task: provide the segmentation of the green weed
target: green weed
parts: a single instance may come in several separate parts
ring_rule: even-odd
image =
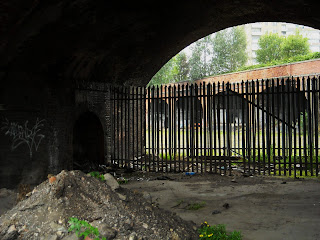
[[[211,226],[206,222],[204,222],[201,226],[199,230],[198,228],[199,236],[200,240],[241,240],[242,238],[241,232],[239,231],[234,231],[228,234],[226,230],[226,229],[225,225],[217,225]]]
[[[195,202],[197,203],[192,203],[187,206],[187,209],[190,210],[197,210],[202,208],[205,207],[206,203],[204,202]]]
[[[95,240],[100,240],[100,233],[99,233],[98,229],[90,225],[87,221],[83,220],[79,220],[78,218],[69,218],[71,219],[67,222],[71,225],[70,226],[68,230],[70,232],[76,231],[75,232],[79,238],[82,237],[85,239],[87,237],[93,238]],[[106,238],[102,236],[101,240],[106,240]]]
[[[89,173],[91,176],[96,178],[102,181],[104,181],[105,180],[104,175],[99,173],[100,172],[94,171]]]

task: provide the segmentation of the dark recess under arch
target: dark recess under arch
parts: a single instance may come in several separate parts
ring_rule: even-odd
[[[73,131],[73,169],[79,169],[77,170],[87,171],[95,169],[100,165],[98,164],[103,164],[104,160],[104,139],[103,128],[99,119],[96,115],[90,112],[86,112],[79,117],[75,123]]]

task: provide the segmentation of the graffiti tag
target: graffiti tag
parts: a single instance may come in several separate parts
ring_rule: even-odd
[[[2,131],[8,136],[12,139],[12,143],[11,148],[12,151],[19,147],[20,145],[25,144],[28,146],[29,150],[30,158],[32,158],[33,150],[37,151],[40,144],[45,135],[44,135],[40,133],[41,129],[44,125],[45,120],[41,120],[37,119],[35,125],[31,128],[28,127],[29,122],[28,120],[22,125],[19,124],[15,122],[11,122],[10,123],[8,119],[6,119],[2,122],[1,131]]]

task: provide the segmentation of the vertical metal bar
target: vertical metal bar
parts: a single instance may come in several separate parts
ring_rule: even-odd
[[[240,105],[240,107],[237,107],[237,114],[238,118],[237,129],[237,152],[240,156],[241,152],[240,143],[240,119],[241,117],[241,125],[243,121],[243,117],[242,116],[240,117],[240,116],[242,113],[241,107],[242,108],[243,95],[240,91],[240,86],[238,82],[237,85],[237,91],[239,95],[239,98],[240,104],[237,105],[238,106]]]
[[[168,113],[168,119],[169,127],[168,125],[169,137],[168,135],[169,141],[169,150],[170,172],[172,169],[172,137],[172,103],[171,90],[171,86],[169,86],[168,89],[168,108],[169,106]]]
[[[147,142],[147,101],[149,101],[147,98],[147,88],[141,88],[141,93],[140,112],[141,128],[140,126],[141,134],[141,141],[140,139],[141,145],[140,143],[141,151],[141,159],[144,159],[144,165],[146,171],[146,162],[147,158],[146,154],[147,148],[146,150]],[[141,170],[143,166],[142,167],[143,162],[141,160]],[[144,158],[143,156],[144,153]]]
[[[160,160],[160,132],[160,126],[159,118],[161,105],[161,100],[159,92],[159,87],[157,84],[157,101],[156,99],[157,107],[157,116],[156,133],[156,141],[157,145],[156,154],[157,158],[156,159],[156,164],[154,161],[154,170],[158,172],[160,169],[159,170]]]
[[[293,119],[292,117],[293,129],[293,148],[294,172],[294,178],[296,178],[296,114],[297,105],[296,98],[296,86],[295,81],[296,80],[292,79],[292,89],[291,98],[292,108],[293,114],[292,112]]]
[[[199,161],[198,154],[198,132],[198,85],[196,84],[194,84],[193,107],[194,108],[193,115],[193,135],[194,151],[194,156],[196,159],[196,170],[198,173],[198,159]],[[192,166],[194,165],[193,163]],[[192,171],[194,171],[193,169]]]
[[[151,149],[152,151],[151,144],[152,144],[151,135],[152,128],[151,123],[151,118],[153,109],[152,108],[152,87],[148,87],[148,158],[145,165],[145,170],[147,171],[148,167],[150,171],[151,154]]]
[[[287,97],[288,105],[287,103],[288,111],[288,115],[287,122],[288,120],[287,127],[288,131],[287,129],[288,135],[287,133],[289,151],[288,154],[289,160],[288,164],[289,170],[289,176],[291,176],[291,167],[292,161],[291,163],[292,147],[292,134],[291,123],[292,125],[291,118],[291,100],[290,102],[291,86],[290,88],[291,82],[289,78],[287,80]]]
[[[227,133],[227,137],[226,142],[227,140],[226,148],[227,146],[227,151],[228,163],[225,164],[225,173],[226,175],[227,166],[229,169],[229,174],[231,177],[231,156],[230,151],[231,153],[230,142],[230,137],[231,133],[230,126],[231,119],[230,118],[230,91],[229,93],[230,87],[230,82],[226,83],[226,124],[227,130],[226,128]]]
[[[200,83],[200,88],[198,90],[198,95],[199,97],[197,98],[200,103],[199,109],[198,112],[198,119],[200,123],[199,130],[200,134],[199,138],[200,138],[199,146],[200,152],[200,154],[198,150],[198,154],[200,158],[200,163],[201,173],[203,173],[203,156],[202,152],[203,148],[202,139],[202,128],[203,118],[202,118],[204,110],[204,104],[203,99],[204,99],[201,93],[202,93],[202,83]]]
[[[227,155],[226,152],[226,123],[227,125],[226,120],[227,108],[226,105],[226,97],[227,99],[226,93],[225,84],[223,80],[222,87],[223,98],[222,102],[223,116],[222,114],[223,126],[223,133],[222,137],[223,141],[223,168],[224,176],[226,173],[226,161],[225,159]],[[221,166],[220,167],[221,169]]]
[[[222,98],[220,92],[220,84],[218,81],[217,86],[217,117],[217,123],[218,139],[218,144],[219,160],[219,174],[221,174],[221,144],[220,123],[220,102],[221,98],[224,99],[222,94]]]
[[[256,137],[255,130],[256,132],[255,125],[255,104],[254,106],[255,100],[255,83],[256,82],[252,81],[252,88],[251,103],[252,109],[252,129],[253,133],[252,140],[252,146],[253,152],[252,157],[253,171],[255,174],[256,170],[256,143]]]
[[[208,171],[207,170],[207,153],[208,155],[207,148],[207,123],[207,113],[208,99],[208,95],[206,95],[206,85],[204,81],[203,84],[203,92],[202,90],[203,108],[204,112],[203,116],[203,120],[204,126],[203,125],[204,136],[203,140],[204,140],[203,144],[204,154],[204,172]]]
[[[282,80],[282,115],[282,154],[284,165],[284,176],[286,176],[287,161],[286,156],[286,144],[285,140],[286,136],[286,131],[285,127],[287,119],[286,121],[285,101],[285,82],[283,78]]]
[[[195,112],[196,132],[196,138],[195,136],[196,144],[196,152],[195,150],[196,158],[196,171],[199,172],[199,131],[198,133],[199,128],[198,124],[199,118],[199,107],[198,90],[198,86],[199,85],[195,84],[195,96],[194,100],[195,108]]]
[[[233,92],[233,99],[232,104],[233,104],[232,108],[233,114],[233,140],[232,147],[234,151],[234,153],[237,152],[236,147],[236,116],[239,116],[236,114],[237,108],[238,110],[237,104],[239,99],[237,99],[236,86],[236,84],[234,83],[232,84]]]
[[[314,76],[315,84],[314,83],[315,90],[315,94],[314,92],[315,98],[315,136],[315,149],[316,153],[315,158],[316,156],[316,163],[315,161],[316,167],[316,176],[320,175],[319,174],[319,154],[318,150],[319,146],[319,138],[318,140],[319,134],[319,108],[320,90],[320,86],[319,77],[318,75],[317,80]]]
[[[189,132],[190,126],[189,128],[190,122],[188,120],[190,119],[189,106],[190,100],[191,98],[189,96],[189,87],[187,83],[186,88],[186,142],[187,164],[187,171],[189,171],[189,160],[190,152],[189,145]]]
[[[280,177],[282,175],[281,170],[281,131],[280,124],[283,124],[283,119],[281,119],[280,114],[281,103],[280,94],[280,82],[278,77],[277,80],[277,107],[278,125],[278,136],[277,140],[278,146],[278,157],[279,171],[278,173]]]
[[[241,98],[242,104],[242,152],[243,158],[244,172],[246,172],[246,154],[245,137],[245,128],[244,124],[247,124],[245,118],[245,104],[248,102],[244,100],[245,93],[244,92],[244,81],[242,81],[241,84],[242,100]]]
[[[270,156],[271,152],[270,151],[271,146],[270,143],[270,108],[269,104],[270,100],[270,94],[269,79],[267,79],[266,82],[266,111],[267,109],[266,117],[267,125],[266,132],[266,136],[267,142],[266,142],[268,162],[268,174],[270,175]]]
[[[249,173],[251,170],[251,151],[250,134],[250,127],[251,121],[250,123],[250,118],[249,99],[250,101],[249,96],[250,91],[249,86],[249,81],[247,80],[245,84],[246,96],[246,128],[245,126],[246,132],[246,143],[247,149],[248,163],[248,167]]]
[[[218,111],[216,103],[216,87],[215,83],[213,83],[212,88],[212,100],[213,118],[213,135],[214,153],[215,159],[216,159],[217,155],[217,137],[217,124],[216,117],[218,113]],[[215,173],[217,173],[217,167],[216,160],[215,160]],[[212,158],[211,160],[211,165],[212,163]],[[212,167],[211,168],[212,170]]]
[[[276,147],[276,142],[275,137],[276,133],[275,122],[275,104],[275,81],[276,80],[272,79],[272,108],[271,106],[272,112],[272,128],[273,138],[272,142],[273,148],[272,157],[273,161],[274,175],[276,175],[276,162],[275,158],[276,154],[275,155]]]
[[[303,143],[305,165],[304,170],[305,168],[305,174],[307,177],[307,171],[308,165],[307,158],[308,160],[307,151],[307,134],[306,117],[305,110],[304,108],[303,115],[303,137],[304,145]],[[305,79],[303,76],[302,81],[302,85],[304,96],[304,98],[306,94],[307,96],[305,84]],[[308,107],[308,103],[309,105],[308,100],[307,98],[307,109]]]
[[[178,122],[177,126],[178,132],[178,141],[177,145],[178,153],[178,170],[180,173],[181,169],[181,140],[181,123],[180,112],[181,112],[179,107],[180,99],[180,85],[179,83],[177,90],[178,90],[177,95],[178,95],[176,100],[175,103],[175,111],[177,111],[178,117]]]
[[[152,137],[151,139],[152,143],[151,147],[152,149],[152,156],[151,154],[152,160],[152,165],[150,161],[149,163],[149,170],[152,171],[152,168],[154,172],[154,168],[155,150],[155,129],[155,120],[156,122],[155,115],[156,111],[155,106],[156,99],[155,98],[155,89],[154,85],[151,90],[152,92],[152,113],[151,117],[152,123],[151,122],[152,128],[152,133],[151,131]]]
[[[265,147],[265,97],[266,89],[264,89],[265,83],[264,85],[264,80],[262,80],[262,93],[261,91],[262,97],[262,147],[263,165],[263,175],[265,175],[266,169],[266,164]]]
[[[311,85],[310,77],[308,77],[307,80],[307,99],[308,103],[307,107],[308,115],[307,113],[308,127],[308,141],[309,153],[310,169],[310,173],[312,177],[313,175],[313,144],[312,137],[313,133],[312,124],[312,119],[311,106],[310,106],[312,103],[311,99],[311,95],[310,90],[311,92],[311,88],[310,83]]]
[[[185,121],[185,101],[186,97],[185,96],[185,92],[184,85],[182,85],[182,90],[181,105],[181,109],[178,111],[181,112],[182,110],[182,162],[182,171],[185,171],[185,128],[186,130]]]
[[[210,164],[210,168],[209,172],[212,172],[212,153],[213,149],[212,142],[212,123],[213,125],[212,114],[216,113],[214,111],[214,107],[212,103],[211,94],[211,86],[210,82],[207,86],[207,104],[208,110],[207,108],[208,118],[209,133],[208,131],[209,137],[209,148]]]
[[[191,154],[191,170],[193,173],[194,169],[194,135],[194,96],[194,86],[195,85],[191,84],[190,89],[190,123],[190,131],[191,129],[190,136]]]
[[[163,87],[161,84],[160,89],[160,97],[159,95],[160,103],[160,116],[161,116],[159,132],[160,134],[159,139],[160,143],[160,147],[161,159],[160,157],[160,153],[158,159],[159,163],[159,165],[161,160],[162,173],[164,170],[164,164],[163,159],[164,155],[163,146],[163,113],[163,105],[165,108],[163,97]]]
[[[176,148],[177,130],[176,125],[177,125],[176,116],[176,110],[175,106],[176,100],[176,92],[177,90],[176,85],[174,85],[173,90],[172,110],[173,114],[173,146],[173,154],[174,172],[176,172],[177,171],[176,166],[177,165],[176,160],[176,153],[177,149]]]
[[[169,103],[170,105],[169,100],[167,97],[167,91],[168,89],[166,85],[165,87],[165,99],[166,103],[165,108],[165,153],[164,157],[165,155],[165,161],[166,169],[167,173],[169,169],[168,166],[168,156],[167,158],[168,152],[168,143],[167,128],[169,125]]]
[[[301,91],[301,81],[298,77],[297,82],[297,102],[299,103],[298,107],[299,105],[298,112],[299,110],[298,119],[298,132],[299,150],[299,160],[300,172],[300,176],[302,176],[302,143],[301,136],[302,132],[301,127],[301,114],[300,110],[304,110],[303,107],[301,109],[301,102],[305,99],[301,99],[301,93],[302,94],[304,94],[305,93]],[[302,96],[303,97],[304,95]]]
[[[256,83],[257,91],[257,107],[258,105],[257,112],[257,132],[258,154],[257,156],[258,160],[257,165],[258,163],[258,168],[259,176],[261,173],[261,160],[260,162],[261,155],[260,136],[260,102],[261,92],[263,91],[263,87],[262,86],[260,91],[260,83],[258,79]]]
[[[319,97],[318,98],[319,92],[319,79],[316,79],[314,76],[313,79],[313,96],[314,108],[313,112],[315,121],[315,127],[314,131],[315,145],[315,165],[316,175],[317,177],[319,173],[318,152],[318,139],[319,127],[318,123],[319,117],[319,101],[318,103]]]

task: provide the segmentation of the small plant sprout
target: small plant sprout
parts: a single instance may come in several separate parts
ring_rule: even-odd
[[[106,180],[105,179],[103,174],[101,174],[97,171],[92,171],[94,172],[90,172],[89,175],[91,175],[91,176],[96,178],[102,181]]]
[[[187,206],[187,209],[190,210],[198,210],[204,207],[205,207],[206,203],[207,202],[194,202],[196,203],[192,203]]]
[[[207,222],[203,222],[198,230],[199,234],[199,239],[202,240],[241,240],[242,238],[242,236],[240,232],[238,231],[234,231],[228,234],[226,230],[226,229],[225,225],[218,225],[210,226]]]
[[[71,225],[70,226],[68,230],[70,232],[75,232],[79,238],[82,237],[85,239],[88,237],[89,237],[95,240],[106,240],[106,238],[104,237],[100,238],[100,234],[97,228],[94,227],[84,220],[80,220],[77,218],[69,218],[71,219],[67,222]]]

